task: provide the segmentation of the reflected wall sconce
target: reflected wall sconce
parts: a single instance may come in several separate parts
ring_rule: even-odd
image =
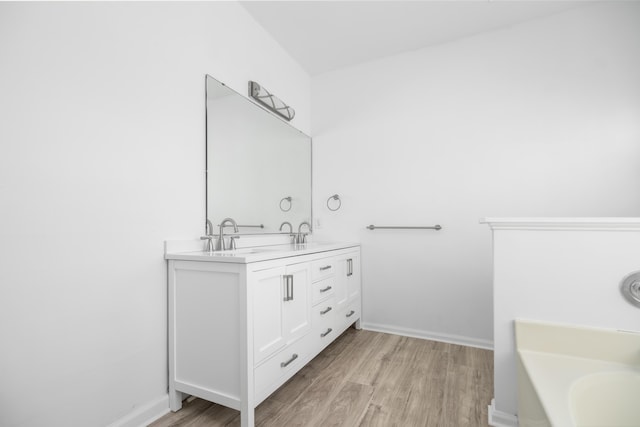
[[[249,81],[249,96],[255,100],[261,105],[265,107],[269,110],[277,114],[286,120],[289,121],[293,119],[295,115],[295,110],[286,104],[281,100],[254,81]]]
[[[341,205],[341,200],[339,195],[338,194],[334,194],[327,199],[327,208],[331,211],[336,211],[340,209]],[[338,202],[331,203],[332,199]]]
[[[279,206],[281,211],[286,212],[290,211],[292,207],[292,196],[288,196],[281,199],[280,202]],[[284,207],[283,205],[284,202]]]

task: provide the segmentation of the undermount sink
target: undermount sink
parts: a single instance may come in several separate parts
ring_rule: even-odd
[[[214,253],[225,255],[223,254],[233,255],[250,254],[266,252],[270,252],[279,250],[278,248],[262,247],[253,247],[249,248],[243,248],[231,250],[220,251]]]
[[[306,243],[302,244],[280,245],[270,246],[252,247],[229,250],[214,252],[217,254],[239,255],[281,251],[298,251],[307,250],[318,246],[318,244],[310,243]]]

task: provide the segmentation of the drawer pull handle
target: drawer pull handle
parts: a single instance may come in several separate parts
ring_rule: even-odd
[[[321,268],[318,270],[323,271],[333,268],[332,267],[331,265],[327,265],[328,266],[319,267]]]
[[[320,334],[321,337],[325,337],[326,336],[330,333],[332,332],[332,328],[328,328],[326,332]]]
[[[347,315],[346,313],[346,317],[351,317],[354,313],[355,315],[355,311],[351,310]]]
[[[351,259],[347,259],[347,277],[349,277],[353,275],[353,260]]]
[[[298,354],[293,354],[291,358],[287,361],[286,362],[282,362],[281,365],[282,368],[286,367],[290,364],[295,360],[298,358]]]
[[[322,315],[326,314],[332,310],[332,307],[328,306],[330,307],[328,307],[324,310],[320,311],[321,316]]]
[[[325,287],[327,288],[320,289],[320,293],[323,293],[328,291],[332,289],[332,287],[330,286]]]

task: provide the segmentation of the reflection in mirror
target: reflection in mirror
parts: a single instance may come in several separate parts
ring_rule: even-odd
[[[217,233],[217,227],[224,218],[231,217],[237,222],[241,234],[280,233],[280,225],[285,221],[293,224],[294,229],[303,221],[311,222],[311,138],[276,116],[208,75],[206,81],[206,161],[207,165],[206,184],[206,217],[213,225],[213,234]]]

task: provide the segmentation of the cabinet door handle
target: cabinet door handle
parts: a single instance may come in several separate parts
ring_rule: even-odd
[[[353,260],[351,259],[347,259],[347,277],[352,276],[353,272]]]
[[[354,313],[355,315],[355,311],[351,310],[347,315],[346,313],[346,317],[351,317]]]
[[[328,328],[326,332],[320,334],[321,337],[325,337],[326,336],[330,333],[332,332],[332,328]]]
[[[288,276],[290,277],[290,300],[293,300],[294,298],[294,276],[292,275]]]
[[[281,368],[285,368],[286,367],[290,364],[295,360],[298,358],[298,354],[293,354],[291,358],[285,362],[281,362]]]
[[[320,267],[320,271],[324,271],[332,268],[332,266],[331,265],[327,265],[327,266]]]
[[[332,289],[332,286],[326,286],[328,287],[319,290],[321,294],[322,293],[326,292]]]
[[[285,291],[284,302],[289,301],[293,299],[293,275],[285,275],[283,276],[284,280]]]
[[[332,307],[328,306],[330,307],[328,307],[324,310],[320,311],[321,316],[322,315],[326,314],[332,310]]]

